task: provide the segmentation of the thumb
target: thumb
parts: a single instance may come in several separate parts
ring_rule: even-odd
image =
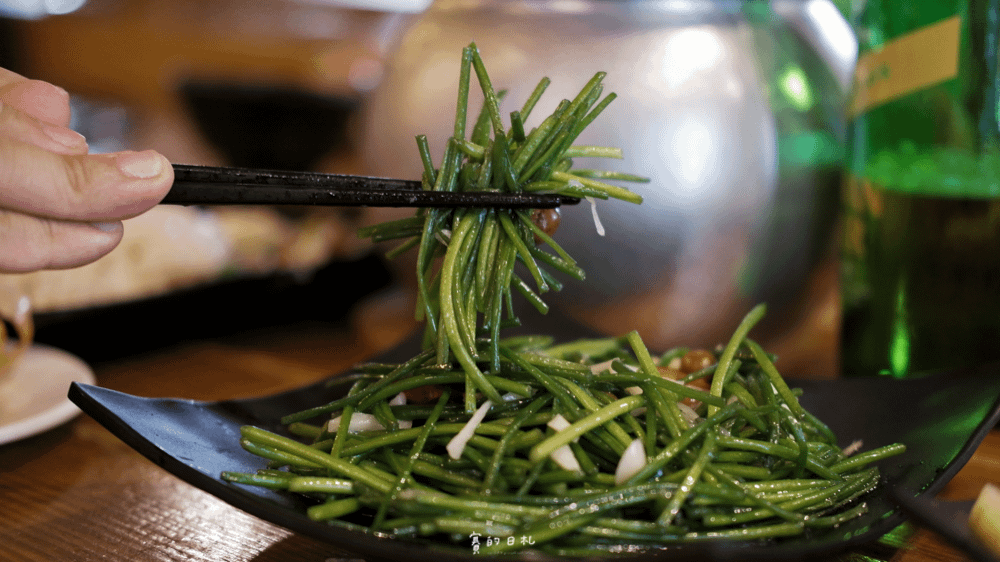
[[[39,217],[92,222],[123,219],[138,215],[155,205],[165,196],[173,181],[172,168],[166,158],[154,151],[130,152],[96,155],[71,155],[55,154],[32,144],[0,136],[0,208]]]

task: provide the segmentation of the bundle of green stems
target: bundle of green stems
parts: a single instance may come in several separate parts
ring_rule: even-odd
[[[583,270],[526,211],[491,209],[426,209],[411,218],[369,227],[362,234],[377,240],[404,240],[391,254],[417,247],[418,317],[425,322],[423,350],[404,364],[361,364],[347,396],[283,418],[289,436],[244,426],[241,445],[269,462],[257,473],[223,473],[226,480],[304,494],[316,499],[307,516],[343,527],[466,544],[483,554],[530,548],[570,556],[711,539],[755,540],[797,535],[810,528],[832,527],[865,513],[864,495],[878,485],[879,473],[873,463],[906,450],[899,444],[847,456],[828,427],[804,409],[774,366],[773,358],[747,335],[765,313],[764,305],[754,308],[707,363],[675,380],[661,376],[690,350],[677,348],[654,357],[637,334],[557,343],[549,335],[501,337],[501,328],[519,323],[511,300],[513,288],[543,313],[548,310],[540,294],[562,286],[547,267],[582,280]],[[472,44],[463,51],[455,129],[438,168],[434,168],[425,137],[418,137],[425,189],[539,191],[640,203],[640,197],[605,180],[642,181],[630,174],[571,169],[577,156],[621,157],[615,149],[573,145],[578,135],[615,96],[601,98],[603,73],[596,74],[573,100],[565,100],[530,133],[523,126],[549,81],[543,80],[505,128],[499,112],[498,101],[477,49]],[[466,139],[469,82],[474,71],[484,95],[484,106]],[[519,276],[526,270],[535,288]]]
[[[563,287],[548,267],[582,281],[584,271],[525,210],[432,208],[419,211],[414,217],[368,227],[359,234],[377,241],[406,240],[388,253],[390,257],[416,246],[419,301],[416,319],[426,321],[425,346],[434,346],[438,363],[446,364],[454,357],[470,377],[466,404],[473,410],[474,390],[498,403],[500,394],[478,366],[482,355],[475,344],[480,334],[490,342],[485,353],[489,368],[496,373],[500,365],[499,341],[501,328],[518,322],[513,312],[512,291],[517,291],[543,314],[548,310],[540,294]],[[615,198],[638,204],[643,198],[606,180],[647,181],[632,174],[572,168],[574,157],[622,158],[620,149],[573,144],[582,131],[616,98],[613,92],[602,98],[604,73],[597,73],[572,100],[563,100],[553,112],[528,133],[524,124],[548,86],[549,79],[542,79],[520,109],[510,113],[510,127],[503,125],[498,103],[503,94],[495,92],[477,48],[473,44],[463,49],[453,137],[448,140],[439,168],[434,167],[425,136],[418,136],[417,143],[424,169],[422,179],[425,189],[448,191],[480,191],[541,192],[602,199]],[[467,139],[466,135],[471,74],[475,73],[485,100]],[[515,264],[522,264],[534,283],[534,288],[515,269]],[[535,244],[536,239],[549,246],[551,253]]]

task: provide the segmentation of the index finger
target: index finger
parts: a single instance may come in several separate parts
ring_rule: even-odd
[[[69,102],[70,97],[67,91],[55,85],[43,81],[29,79],[9,70],[0,68],[0,102],[10,105],[33,117],[46,122],[62,126],[69,126],[71,113]]]
[[[0,87],[6,86],[14,82],[20,81],[28,79],[19,74],[4,68],[0,68]]]

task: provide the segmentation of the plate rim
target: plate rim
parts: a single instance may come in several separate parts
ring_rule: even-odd
[[[81,413],[81,409],[67,397],[45,410],[11,422],[0,424],[0,446],[16,442],[48,431],[71,420]],[[80,371],[72,376],[56,380],[46,379],[46,385],[67,384],[67,389],[74,384],[85,384],[92,385],[96,384],[96,377],[92,368],[85,362],[75,355],[59,348],[39,343],[33,343],[24,353],[41,352],[54,354],[78,364]],[[0,387],[7,391],[17,391],[18,387],[3,382]]]

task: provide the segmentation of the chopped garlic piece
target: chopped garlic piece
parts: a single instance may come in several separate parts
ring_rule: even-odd
[[[643,394],[643,388],[636,386],[628,387],[624,389],[629,395],[636,395]],[[634,409],[629,413],[634,417],[638,417],[645,414],[647,409],[646,407],[642,407]]]
[[[646,454],[644,449],[644,445],[641,439],[635,439],[629,445],[623,453],[616,468],[615,475],[615,484],[620,485],[628,480],[642,469],[646,464]]]
[[[598,215],[596,201],[593,197],[588,196],[584,198],[591,204],[592,214],[596,229],[598,234],[603,237],[606,233]]]
[[[546,425],[551,428],[558,433],[559,432],[569,427],[572,424],[567,420],[560,414],[556,414]],[[578,442],[580,438],[576,438],[573,442]]]
[[[677,406],[682,416],[687,423],[689,427],[693,427],[700,418],[700,417],[696,411],[687,405],[682,402],[678,402]]]
[[[491,400],[486,400],[476,411],[465,425],[446,445],[446,449],[453,460],[457,460],[461,457],[467,443],[486,415],[492,404]]]
[[[862,440],[856,440],[842,450],[842,454],[846,456],[852,455],[862,448],[863,443]]]
[[[581,471],[582,469],[571,448],[569,445],[563,445],[555,450],[550,454],[550,458],[559,466],[565,470],[572,471]]]
[[[570,426],[570,422],[564,418],[561,414],[556,414],[548,423],[547,421],[547,426],[558,432]]]
[[[370,414],[362,413],[354,413],[351,417],[348,432],[355,433],[365,431],[384,430],[385,428],[376,417]],[[341,421],[341,415],[329,420],[327,428],[329,432],[334,433],[339,429]]]
[[[590,367],[591,372],[595,375],[599,375],[606,371],[614,372],[613,367],[612,369],[613,360],[608,360],[603,362],[592,365]]]
[[[606,371],[610,371],[613,373],[617,373],[613,367],[616,360],[612,359],[589,366],[592,374],[599,375]],[[639,368],[635,366],[619,363],[632,372],[638,372]]]
[[[578,471],[582,470],[578,462],[569,445],[564,445],[558,448],[550,454],[550,458],[559,466],[565,470],[574,471]],[[552,419],[546,425],[558,433],[570,427],[571,423],[560,414],[556,414]]]

